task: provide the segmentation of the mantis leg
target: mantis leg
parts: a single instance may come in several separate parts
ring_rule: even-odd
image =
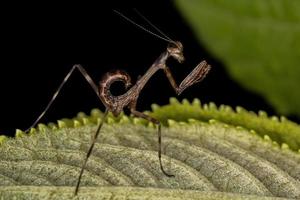
[[[59,86],[55,93],[53,95],[51,99],[43,111],[36,119],[34,122],[25,132],[28,132],[31,128],[35,127],[40,120],[45,114],[47,112],[62,89],[63,87],[69,79],[75,69],[79,70],[80,74],[81,73],[92,88],[99,98],[101,98],[100,97],[97,86],[89,75],[84,68],[80,65],[74,65],[72,68],[65,77],[62,82]]]
[[[158,154],[161,171],[164,172],[162,173],[168,177],[174,177],[174,175],[168,173],[164,170],[161,159],[162,150],[161,145],[161,123],[156,119],[143,113],[136,110],[135,107],[136,106],[134,106],[130,108],[131,113],[135,116],[138,117],[143,118],[157,125],[158,129]]]
[[[177,95],[179,95],[187,88],[194,84],[203,80],[207,74],[211,67],[207,63],[206,61],[202,61],[202,62],[198,64],[188,76],[180,83],[179,87],[178,87],[174,78],[169,68],[166,66],[163,68],[166,75],[172,87],[175,91]]]
[[[108,109],[106,109],[106,110],[99,125],[98,126],[98,127],[93,137],[92,138],[91,144],[86,155],[83,165],[81,169],[77,183],[75,190],[75,197],[78,193],[80,184],[83,173],[86,167],[86,166],[88,159],[89,158],[91,154],[97,139],[104,122],[106,119],[108,113]]]

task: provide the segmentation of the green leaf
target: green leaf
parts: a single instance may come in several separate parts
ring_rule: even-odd
[[[296,114],[300,117],[300,92],[299,88],[300,82],[299,76],[300,72],[300,1],[296,0],[233,0],[229,1],[225,0],[177,0],[176,3],[178,8],[187,21],[191,26],[198,38],[215,57],[221,60],[232,77],[245,87],[263,96],[267,100],[280,112],[286,114]]]
[[[98,200],[117,199],[128,199],[151,200],[157,199],[164,200],[176,200],[180,199],[201,200],[269,200],[284,200],[285,198],[264,197],[260,197],[252,195],[248,195],[242,196],[238,194],[218,192],[201,191],[193,190],[175,190],[164,188],[165,189],[155,188],[127,187],[85,187],[81,189],[81,195],[77,198],[73,196],[73,188],[69,187],[56,187],[19,186],[12,187],[8,186],[9,187],[1,187],[0,190],[1,197],[4,199],[12,199],[12,196],[16,197],[16,199],[32,199],[30,200],[38,199],[36,200],[45,199],[57,200],[72,199]]]
[[[5,138],[0,144],[0,199],[7,199],[120,199],[232,199],[277,199],[274,197],[300,198],[300,154],[277,144],[269,138],[262,138],[252,131],[213,120],[208,122],[191,119],[180,122],[168,119],[169,127],[162,127],[163,164],[167,172],[174,174],[176,178],[167,178],[160,170],[157,153],[157,131],[153,124],[143,120],[122,115],[117,118],[109,117],[102,130],[83,176],[78,197],[73,196],[78,175],[91,140],[91,135],[95,133],[96,125],[102,113],[97,110],[93,110],[90,117],[81,113],[76,118],[60,120],[58,125],[52,123],[47,126],[41,124],[28,135],[18,130],[15,138]],[[172,99],[173,113],[182,114]]]
[[[235,111],[229,106],[222,105],[218,107],[213,103],[205,104],[202,107],[200,100],[196,99],[190,104],[185,98],[182,103],[178,102],[175,98],[171,98],[169,105],[162,106],[154,105],[152,106],[153,112],[150,114],[161,121],[162,123],[167,124],[168,120],[172,119],[178,121],[187,121],[190,119],[195,119],[208,122],[215,122],[212,120],[217,120],[221,122],[235,126],[242,127],[252,131],[263,137],[270,137],[276,143],[289,147],[293,150],[300,151],[300,126],[282,116],[279,118],[275,116],[268,117],[267,113],[261,110],[258,114],[246,110],[241,107],[236,107]]]

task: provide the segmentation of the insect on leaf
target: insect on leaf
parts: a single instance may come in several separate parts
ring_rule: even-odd
[[[276,197],[295,198],[300,198],[300,154],[285,147],[281,147],[269,138],[263,138],[252,131],[214,120],[207,122],[194,119],[183,119],[182,123],[167,118],[168,127],[162,127],[163,161],[166,171],[176,176],[172,178],[166,177],[160,169],[157,153],[157,133],[152,124],[142,119],[129,117],[124,115],[118,117],[108,116],[109,123],[105,123],[84,172],[78,196],[74,197],[74,190],[83,161],[90,144],[91,134],[95,132],[97,122],[102,113],[94,109],[90,116],[81,113],[75,118],[65,123],[63,119],[58,125],[51,124],[50,126],[40,125],[28,135],[18,131],[17,138],[5,138],[0,144],[0,199],[70,199],[74,198],[83,199],[108,199],[112,198],[145,199],[208,199],[276,199]],[[177,112],[179,106],[172,103],[173,113]],[[226,115],[228,111],[220,111]],[[179,110],[178,115],[182,114]]]

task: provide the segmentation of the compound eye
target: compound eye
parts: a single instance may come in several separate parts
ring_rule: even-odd
[[[178,41],[173,41],[175,42],[170,42],[168,45],[168,49],[172,50],[171,49],[173,50],[171,51],[175,51],[175,49],[180,52],[182,52],[183,48],[182,43]]]
[[[176,43],[179,50],[180,49],[181,52],[183,50],[183,46],[181,42],[177,41]]]

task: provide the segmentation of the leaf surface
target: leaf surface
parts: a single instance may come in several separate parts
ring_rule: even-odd
[[[73,194],[80,169],[90,143],[91,136],[96,130],[95,122],[99,121],[100,111],[93,111],[91,116],[80,114],[74,120],[60,120],[57,126],[53,124],[47,126],[40,124],[37,130],[28,135],[19,131],[16,138],[5,138],[0,147],[0,197],[6,199],[73,199],[113,199],[124,198],[133,199],[137,198],[146,199],[261,199],[274,199],[278,197],[293,198],[300,198],[300,154],[281,147],[270,139],[265,139],[245,129],[214,121],[209,123],[191,119],[186,122],[177,122],[173,120],[168,120],[168,127],[163,127],[162,132],[163,155],[162,160],[166,171],[175,175],[175,178],[169,178],[163,175],[160,169],[157,154],[157,133],[153,124],[140,119],[128,117],[124,115],[118,118],[109,117],[108,122],[104,125],[82,179],[79,195],[74,198]]]
[[[191,26],[196,36],[215,57],[221,60],[232,77],[245,87],[263,96],[267,100],[280,112],[286,114],[295,114],[300,115],[300,92],[299,88],[300,82],[299,76],[300,72],[300,3],[298,0],[277,0],[273,1],[265,0],[235,0],[231,1],[221,0],[176,0],[176,5]]]

